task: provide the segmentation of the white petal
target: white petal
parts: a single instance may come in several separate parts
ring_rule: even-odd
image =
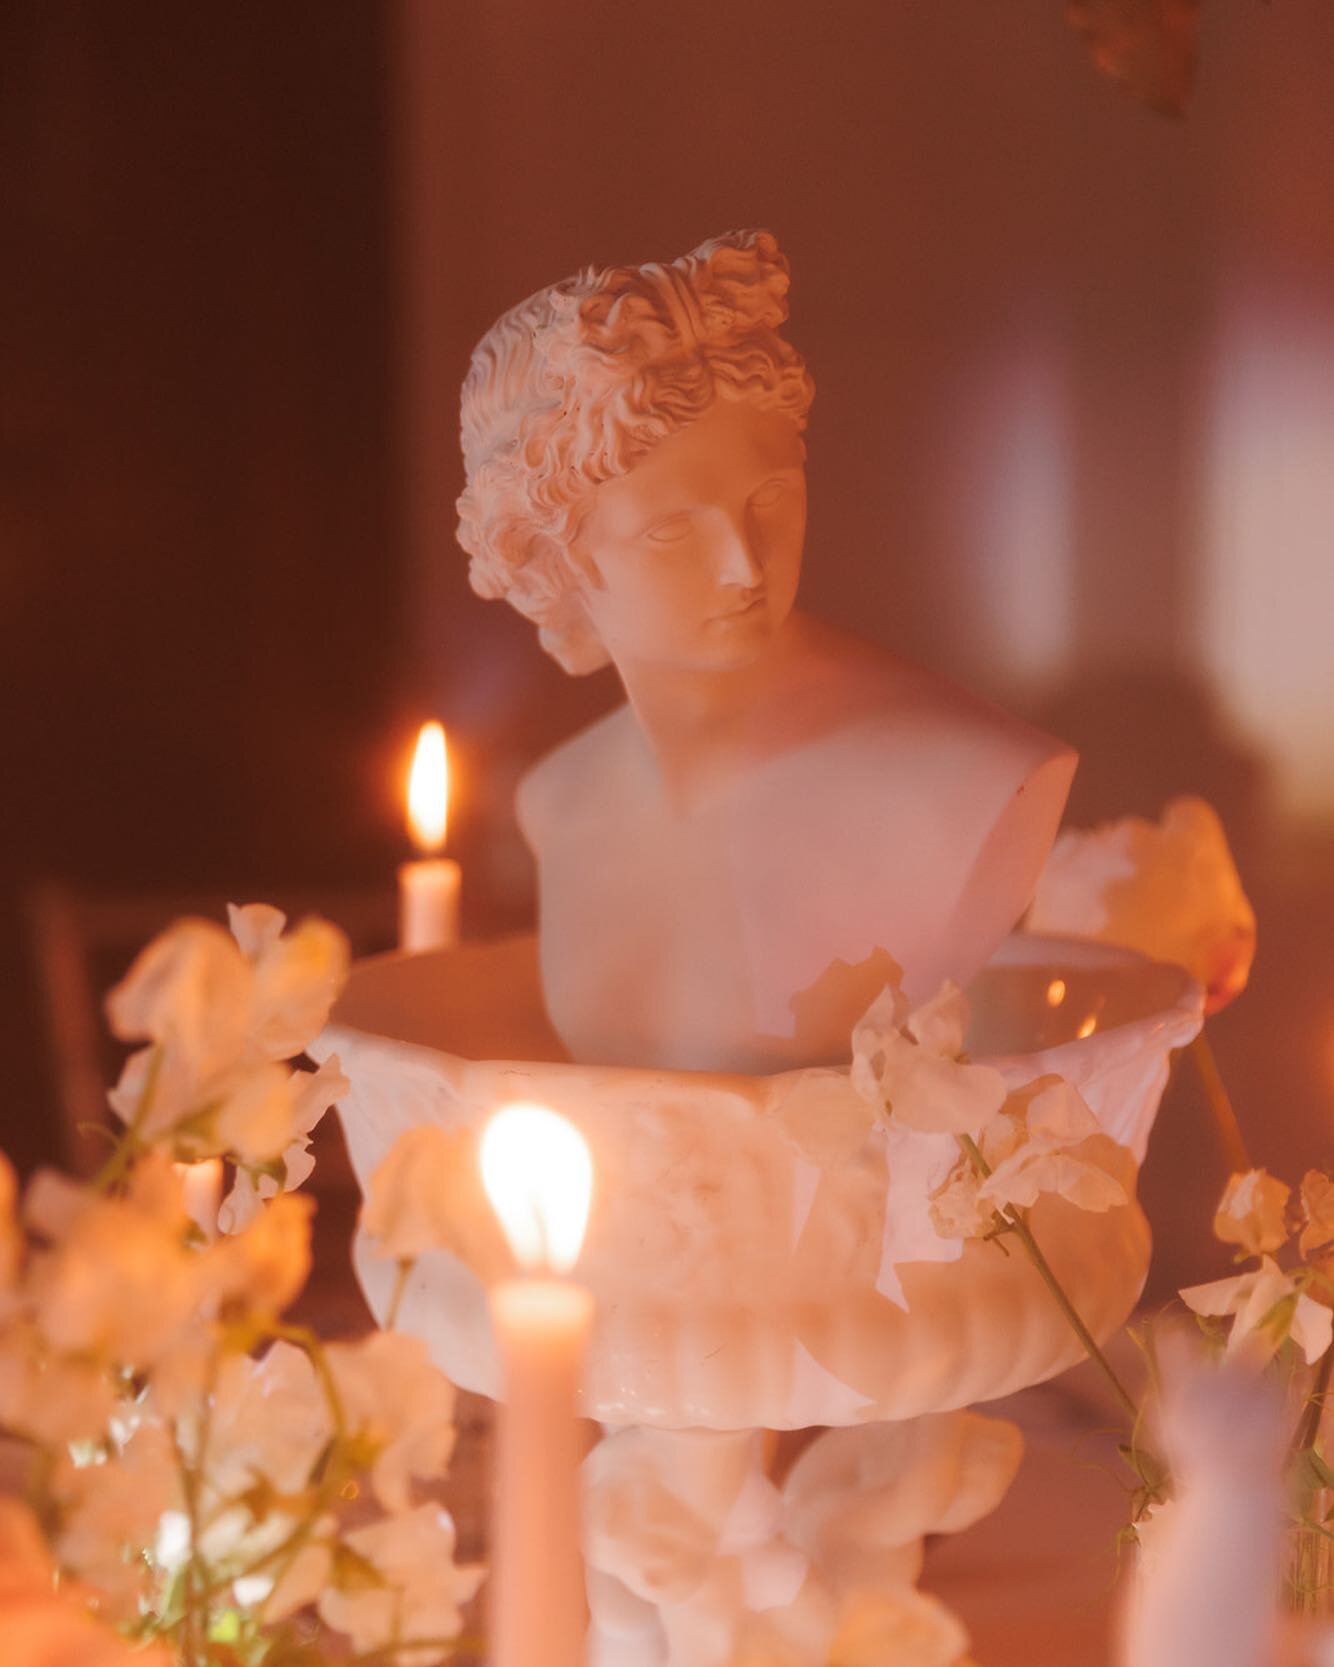
[[[348,938],[334,925],[312,917],[266,947],[255,964],[254,1016],[251,1043],[268,1059],[288,1059],[301,1052],[318,1035],[345,980],[350,962]]]
[[[892,1116],[906,1126],[928,1132],[977,1133],[998,1113],[1006,1100],[1007,1088],[1000,1074],[988,1066],[965,1064],[939,1057],[897,1033],[884,1039],[885,1066],[882,1084],[885,1101]]]
[[[124,979],[108,996],[105,1009],[113,1032],[123,1040],[145,1040],[169,1044],[183,1053],[197,1077],[206,1077],[231,1065],[241,1055],[250,1014],[250,968],[231,935],[213,922],[186,918],[176,923],[138,955]]]
[[[929,1052],[944,1058],[956,1059],[963,1051],[968,1019],[968,1004],[960,988],[952,981],[947,980],[930,1000],[919,1007],[908,1017],[906,1027],[918,1044]]]
[[[293,1074],[278,1064],[261,1064],[242,1073],[228,1084],[215,1116],[213,1126],[217,1149],[234,1153],[243,1164],[264,1163],[279,1157],[293,1141],[295,1129]]]
[[[1038,1141],[1072,1145],[1100,1132],[1100,1125],[1080,1093],[1069,1081],[1059,1077],[1040,1079],[1042,1086],[1027,1104],[1027,1127],[1031,1138]]]
[[[1236,1312],[1254,1284],[1257,1277],[1253,1272],[1237,1276],[1181,1289],[1179,1293],[1182,1301],[1197,1314],[1208,1317],[1220,1317]]]
[[[1334,1339],[1334,1312],[1303,1293],[1298,1298],[1290,1330],[1293,1341],[1301,1348],[1308,1364],[1313,1364],[1325,1354]]]
[[[229,927],[243,954],[250,960],[255,960],[280,937],[286,922],[286,914],[271,905],[260,903],[242,905],[228,904]]]

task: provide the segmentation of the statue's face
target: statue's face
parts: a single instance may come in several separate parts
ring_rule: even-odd
[[[761,653],[791,613],[800,575],[806,508],[803,440],[790,417],[721,397],[702,417],[661,442],[627,474],[600,485],[573,548],[589,616],[615,662],[665,662],[714,670],[745,664]]]

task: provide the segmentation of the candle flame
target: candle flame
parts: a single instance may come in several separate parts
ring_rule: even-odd
[[[567,1273],[576,1264],[582,1247],[592,1193],[592,1158],[584,1138],[570,1122],[545,1107],[529,1104],[508,1105],[492,1117],[482,1137],[480,1159],[483,1184],[519,1265],[530,1272]]]
[[[424,854],[440,851],[445,844],[448,812],[448,789],[449,773],[445,731],[438,721],[423,723],[419,733],[409,780],[407,819],[413,839]]]
[[[1065,980],[1056,977],[1048,984],[1046,991],[1046,1000],[1048,1005],[1054,1008],[1059,1006],[1064,1002],[1067,992],[1067,986]]]

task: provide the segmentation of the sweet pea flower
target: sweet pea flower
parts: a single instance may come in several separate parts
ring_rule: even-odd
[[[33,1320],[25,1319],[0,1330],[0,1425],[44,1446],[61,1449],[70,1443],[101,1439],[114,1413],[116,1397],[103,1360],[85,1356],[66,1357],[53,1351]]]
[[[1334,1330],[1334,1313],[1305,1293],[1296,1276],[1283,1272],[1270,1256],[1263,1257],[1259,1268],[1238,1276],[1183,1289],[1179,1296],[1195,1313],[1208,1317],[1232,1316],[1233,1321],[1226,1348],[1227,1356],[1240,1354],[1260,1364],[1268,1361],[1289,1337],[1300,1348],[1308,1364],[1313,1364],[1330,1346]]]
[[[188,1248],[188,1221],[180,1185],[164,1156],[137,1165],[124,1196],[107,1197],[46,1170],[35,1176],[25,1200],[25,1215],[34,1233],[49,1244],[32,1255],[28,1285],[36,1322],[51,1348],[129,1366],[150,1367],[170,1352],[201,1300],[200,1261]]]
[[[370,1465],[371,1488],[386,1510],[406,1511],[411,1503],[411,1480],[429,1481],[444,1476],[455,1443],[453,1386],[431,1362],[424,1342],[417,1337],[381,1330],[353,1343],[332,1343],[327,1350],[329,1367],[338,1390],[347,1434],[362,1462]]]
[[[1246,1256],[1259,1256],[1278,1250],[1288,1238],[1285,1216],[1291,1188],[1262,1169],[1255,1169],[1230,1176],[1214,1217],[1213,1232],[1220,1242],[1237,1245]]]
[[[297,1496],[309,1484],[312,1472],[333,1433],[332,1412],[313,1365],[304,1350],[282,1340],[273,1343],[261,1359],[238,1355],[223,1357],[213,1397],[206,1461],[208,1493],[219,1501],[239,1497],[251,1489],[266,1485],[280,1495]]]
[[[162,1646],[128,1642],[86,1611],[72,1582],[59,1583],[35,1516],[27,1506],[12,1498],[0,1498],[0,1636],[3,1640],[5,1667],[171,1667],[168,1651]]]
[[[406,1263],[432,1250],[449,1250],[482,1276],[502,1274],[513,1264],[494,1213],[479,1200],[477,1134],[468,1129],[446,1130],[434,1125],[420,1125],[402,1133],[372,1176],[361,1215],[361,1226],[376,1253]]]
[[[430,1250],[453,1245],[460,1214],[451,1195],[457,1192],[459,1177],[469,1164],[475,1165],[475,1143],[468,1130],[447,1131],[435,1125],[425,1124],[407,1130],[397,1139],[372,1176],[362,1213],[362,1227],[380,1254],[402,1261],[412,1260]]]
[[[343,933],[314,918],[284,934],[285,916],[263,904],[232,909],[232,934],[208,920],[179,920],[143,951],[107,1000],[108,1019],[118,1038],[148,1044],[130,1056],[109,1098],[113,1111],[144,1140],[171,1140],[184,1155],[195,1158],[230,1152],[245,1166],[266,1165],[298,1141],[298,1117],[306,1109],[301,1081],[278,1062],[301,1052],[322,1028],[347,971],[350,953]]]
[[[198,1259],[201,1283],[214,1301],[237,1306],[255,1315],[271,1317],[281,1314],[302,1290],[310,1273],[312,1200],[302,1195],[284,1193],[274,1198],[242,1231],[218,1240]]]
[[[345,934],[328,922],[312,916],[284,934],[285,915],[268,905],[254,904],[241,907],[229,905],[229,918],[235,940],[252,969],[248,1044],[263,1057],[274,1060],[288,1059],[302,1052],[324,1027],[331,1007],[346,979],[351,954]]]
[[[113,1034],[125,1041],[145,1040],[155,1044],[202,1082],[234,1066],[245,1049],[250,1017],[251,972],[233,936],[215,922],[187,917],[174,923],[137,956],[124,978],[107,996],[106,1013]]]
[[[162,1427],[143,1423],[103,1462],[76,1466],[66,1457],[57,1468],[53,1489],[63,1511],[57,1545],[62,1564],[97,1592],[99,1612],[122,1621],[132,1619],[150,1593],[156,1576],[141,1551],[153,1544],[164,1513],[183,1507],[180,1473],[172,1440]]]
[[[1217,1011],[1245,989],[1255,948],[1255,914],[1245,894],[1217,813],[1202,798],[1182,797],[1170,801],[1157,825],[1135,816],[1088,831],[1067,830],[1057,840],[1041,876],[1025,924],[1029,932],[1092,939],[1134,949],[1150,957],[1184,966],[1206,991],[1208,1012]]]
[[[194,1435],[187,1438],[187,1456],[203,1463],[198,1550],[217,1575],[232,1579],[235,1602],[268,1625],[312,1603],[330,1574],[337,1521],[328,1513],[317,1516],[317,1470],[336,1432],[327,1391],[308,1354],[297,1346],[279,1339],[258,1359],[234,1354],[223,1357],[217,1369],[206,1448],[201,1456]],[[276,1556],[300,1527],[308,1537],[290,1563]],[[177,1561],[183,1561],[189,1547],[189,1524],[181,1523]]]
[[[985,1236],[995,1226],[995,1216],[1010,1207],[1027,1209],[1044,1193],[1053,1193],[1079,1208],[1099,1214],[1128,1201],[1128,1193],[1116,1170],[1122,1167],[1119,1149],[1102,1131],[1095,1117],[1072,1083],[1050,1074],[1010,1094],[1001,1113],[982,1131],[977,1144],[991,1175],[983,1177],[967,1155],[962,1155],[942,1187],[931,1196],[931,1217],[943,1237],[972,1238]]]
[[[976,1135],[1000,1109],[1007,1095],[1004,1080],[995,1069],[962,1061],[968,1012],[965,998],[955,984],[947,982],[931,1000],[911,1011],[901,991],[889,984],[853,1029],[852,1085],[877,1112],[917,1131]]]
[[[1299,1242],[1300,1251],[1305,1256],[1334,1242],[1334,1179],[1322,1171],[1309,1170],[1303,1178],[1300,1195],[1303,1226]]]
[[[316,1071],[293,1073],[284,1131],[291,1138],[278,1161],[281,1177],[268,1168],[238,1166],[233,1187],[219,1209],[219,1228],[225,1233],[236,1233],[252,1223],[267,1202],[283,1191],[291,1191],[301,1186],[314,1170],[315,1160],[310,1148],[312,1132],[333,1104],[348,1091],[350,1085],[335,1056],[330,1056]]]
[[[276,1624],[305,1608],[313,1606],[330,1579],[333,1567],[335,1524],[333,1517],[323,1517],[316,1522],[311,1537],[274,1581],[268,1576],[251,1577],[247,1583],[239,1580],[235,1583],[238,1601],[256,1601],[265,1624]],[[248,1585],[255,1588],[255,1598],[249,1597]]]
[[[483,1569],[454,1563],[456,1536],[451,1516],[435,1505],[424,1505],[404,1514],[389,1517],[347,1533],[334,1557],[332,1582],[319,1591],[317,1606],[321,1619],[333,1629],[350,1637],[357,1652],[384,1652],[396,1667],[431,1667],[451,1653],[447,1644],[437,1642],[414,1649],[413,1639],[443,1640],[456,1636],[461,1626],[461,1607],[473,1597],[483,1577]]]

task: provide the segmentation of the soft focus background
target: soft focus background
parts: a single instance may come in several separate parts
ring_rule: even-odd
[[[439,714],[457,742],[455,849],[466,865],[468,929],[492,932],[529,918],[532,878],[508,811],[524,763],[616,698],[609,675],[573,683],[542,658],[522,621],[472,597],[453,535],[457,391],[472,343],[503,307],[584,263],[671,257],[726,227],[763,223],[778,233],[795,269],[793,334],[816,375],[807,603],[1034,715],[1084,751],[1071,816],[1082,823],[1200,791],[1222,810],[1260,916],[1261,946],[1252,991],[1216,1024],[1216,1045],[1260,1158],[1288,1172],[1330,1155],[1334,1062],[1334,10],[1328,0],[1208,4],[1199,94],[1184,124],[1152,116],[1097,75],[1052,0],[674,0],[489,0],[485,2],[4,0],[0,14],[0,618],[3,622],[3,1142],[26,1166],[59,1147],[56,1090],[33,952],[90,898],[102,911],[106,979],[125,961],[113,930],[194,898],[390,896],[406,752],[418,720]],[[1206,1269],[1205,1227],[1222,1172],[1195,1095],[1183,1082],[1165,1110],[1145,1181],[1161,1244],[1160,1288]]]

